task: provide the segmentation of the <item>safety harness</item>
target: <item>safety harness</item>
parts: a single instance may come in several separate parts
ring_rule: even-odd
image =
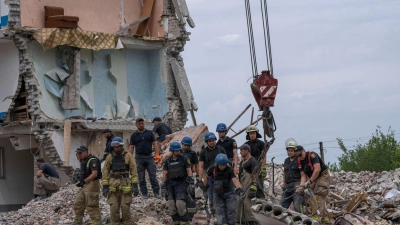
[[[87,160],[85,168],[85,172],[84,176],[82,176],[84,179],[90,176],[92,172],[91,173],[90,166],[90,162],[93,160],[97,161],[97,163],[100,163],[98,159],[94,156],[91,156],[91,154]],[[102,173],[100,169],[98,170],[98,174],[96,178],[94,179],[101,179],[102,177]]]
[[[311,157],[309,156],[313,153],[311,152],[307,152],[306,155],[307,153],[308,163],[309,168],[310,166],[311,171],[315,170],[314,169],[314,168],[311,162]],[[301,163],[300,157],[298,157],[298,162],[297,160],[298,168],[302,171],[303,169]]]

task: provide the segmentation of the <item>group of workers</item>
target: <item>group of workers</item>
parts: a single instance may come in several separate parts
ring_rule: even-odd
[[[282,207],[287,208],[293,203],[294,210],[300,213],[303,213],[303,206],[305,202],[305,192],[308,192],[308,205],[310,206],[312,213],[312,219],[324,223],[329,223],[330,221],[327,215],[326,202],[328,191],[331,181],[330,173],[326,165],[317,153],[313,152],[306,152],[304,148],[296,142],[294,138],[288,138],[285,143],[288,156],[284,162],[284,180],[282,184],[283,192],[280,202]]]
[[[167,201],[169,212],[174,224],[188,225],[196,211],[195,188],[201,188],[206,201],[210,206],[214,224],[225,225],[245,224],[254,225],[259,223],[254,216],[251,209],[251,198],[264,198],[264,186],[263,181],[266,176],[266,158],[263,154],[265,145],[256,126],[250,125],[246,130],[246,142],[238,148],[236,142],[227,136],[228,129],[226,125],[222,123],[218,124],[216,130],[218,137],[212,132],[205,133],[205,147],[198,153],[192,149],[192,139],[188,136],[183,137],[180,142],[175,141],[170,143],[168,156],[162,159],[160,155],[160,142],[165,141],[165,135],[172,133],[171,129],[157,117],[153,121],[155,126],[153,132],[145,129],[143,117],[136,119],[137,130],[131,135],[129,149],[125,149],[123,139],[112,134],[111,130],[107,129],[103,131],[107,141],[104,156],[101,160],[89,154],[87,146],[80,146],[76,151],[77,157],[81,163],[80,179],[76,186],[82,188],[77,196],[74,208],[75,214],[74,224],[83,224],[83,217],[85,208],[92,221],[91,224],[100,224],[99,194],[102,193],[110,206],[110,224],[132,224],[130,208],[132,201],[132,196],[138,196],[140,191],[142,199],[148,199],[148,193],[145,176],[147,170],[154,197],[159,198],[164,197]],[[326,198],[330,181],[329,171],[319,156],[313,152],[306,152],[303,147],[298,145],[294,139],[287,139],[286,148],[289,157],[284,162],[284,174],[283,192],[281,205],[287,209],[293,201],[295,211],[302,212],[304,191],[309,189],[313,196],[309,201],[313,214],[313,219],[326,223]],[[39,169],[35,183],[35,192],[38,196],[47,195],[59,187],[59,178],[57,173],[50,172],[43,159],[38,159],[37,165]],[[156,163],[162,163],[163,167],[162,181],[159,185],[156,174]],[[45,179],[54,184],[49,190],[41,184],[42,174],[46,175]],[[238,149],[242,158],[239,163]],[[101,171],[101,162],[105,163]],[[154,148],[155,156],[152,155]]]

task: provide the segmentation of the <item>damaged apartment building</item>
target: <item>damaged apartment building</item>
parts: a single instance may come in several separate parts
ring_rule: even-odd
[[[63,183],[67,182],[74,168],[80,167],[74,151],[79,145],[88,145],[91,154],[102,156],[106,141],[102,134],[103,129],[108,128],[122,137],[128,145],[131,133],[136,130],[134,119],[140,117],[146,118],[146,129],[152,129],[151,118],[160,117],[175,131],[183,128],[189,115],[193,115],[197,109],[180,54],[189,38],[188,26],[194,28],[194,23],[190,16],[185,0],[102,0],[98,1],[64,0],[1,0],[0,65],[0,211],[7,211],[17,209],[32,199],[33,177],[36,169],[34,157],[42,157],[56,168],[60,174]]]

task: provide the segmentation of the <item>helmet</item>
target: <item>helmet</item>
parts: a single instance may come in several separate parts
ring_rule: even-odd
[[[192,143],[192,138],[188,136],[186,136],[182,138],[181,143],[186,145],[190,145],[191,147]]]
[[[256,132],[256,138],[261,138],[261,135],[259,133],[259,129],[254,125],[249,125],[246,129],[246,134],[247,132],[246,139],[246,140],[250,140],[249,133],[252,132]]]
[[[175,141],[171,143],[169,147],[169,151],[172,152],[172,151],[181,150],[182,148],[180,143],[176,141]]]
[[[124,144],[123,139],[119,137],[115,137],[112,139],[111,146],[118,146],[122,145],[123,146]]]
[[[222,123],[219,123],[216,128],[217,133],[219,131],[227,131],[227,127],[226,124]]]
[[[209,140],[213,139],[217,140],[217,139],[214,133],[210,132],[209,132],[205,134],[205,142],[207,142]]]
[[[226,165],[228,163],[228,159],[226,155],[222,153],[221,153],[217,155],[215,159],[215,163],[219,165]]]
[[[253,132],[254,132],[254,131],[258,133],[259,131],[259,129],[254,125],[249,125],[246,130],[246,133]]]
[[[295,139],[294,138],[290,138],[285,141],[285,145],[286,149],[290,148],[294,148],[293,149],[297,146],[297,143]]]

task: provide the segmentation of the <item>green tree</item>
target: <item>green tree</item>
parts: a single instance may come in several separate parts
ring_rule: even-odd
[[[348,149],[341,138],[337,138],[338,144],[343,153],[338,159],[339,160],[338,165],[334,164],[329,167],[333,169],[356,172],[365,171],[374,171],[378,172],[391,170],[400,167],[400,143],[394,138],[395,131],[389,128],[387,134],[384,134],[379,126],[378,126],[371,139],[365,144],[358,144],[352,149]]]

